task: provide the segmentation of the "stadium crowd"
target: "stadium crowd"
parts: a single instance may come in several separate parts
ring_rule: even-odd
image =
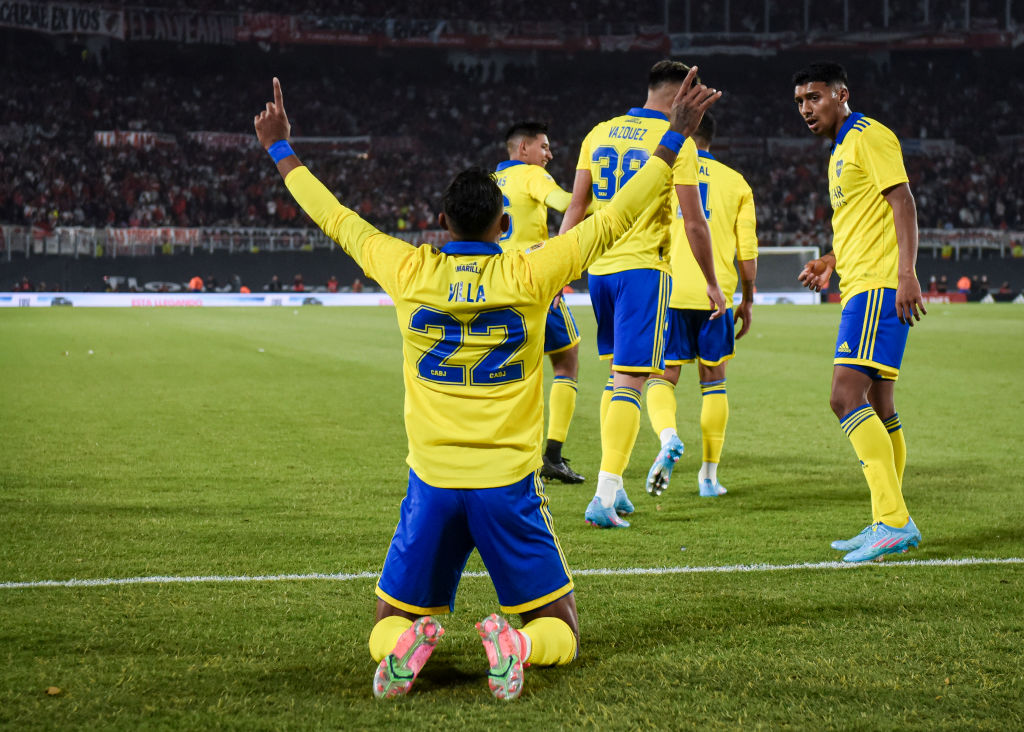
[[[366,52],[350,49],[310,50],[297,57],[267,59],[250,50],[215,74],[203,73],[204,55],[187,54],[172,73],[161,59],[112,58],[104,68],[83,58],[68,84],[67,58],[41,62],[29,68],[6,65],[0,71],[6,89],[0,133],[0,163],[9,174],[0,179],[0,223],[49,226],[306,226],[251,135],[251,114],[259,108],[272,75],[281,76],[296,136],[370,136],[370,142],[345,154],[309,152],[309,164],[368,219],[385,230],[399,231],[431,228],[441,191],[456,171],[473,164],[492,166],[504,158],[503,131],[517,119],[547,120],[555,157],[548,169],[565,188],[571,188],[580,139],[595,121],[611,117],[642,99],[647,60],[624,66],[621,57],[604,54],[583,65],[556,54],[529,65],[486,63],[425,51],[366,59]],[[1012,100],[1024,97],[1024,76],[1009,74],[981,59],[932,53],[911,55],[877,66],[853,66],[853,108],[883,120],[903,138],[955,140],[956,148],[907,158],[922,228],[1024,228],[1024,156],[1019,156]],[[749,74],[747,61],[717,58],[701,68],[707,81],[728,91],[717,107],[722,159],[745,173],[755,192],[762,243],[771,244],[773,232],[827,232],[830,214],[821,175],[828,154],[806,131],[792,104],[787,63],[775,63],[772,78]],[[98,130],[127,130],[165,134],[149,147],[101,147],[93,137]],[[245,139],[232,148],[207,146],[186,136],[198,130],[219,130]],[[806,145],[773,150],[764,140],[778,137],[802,140]],[[985,135],[978,135],[977,109],[990,109]],[[947,104],[949,88],[956,88],[959,102]],[[64,88],[61,94],[38,94],[47,88]],[[725,140],[745,140],[733,150]]]

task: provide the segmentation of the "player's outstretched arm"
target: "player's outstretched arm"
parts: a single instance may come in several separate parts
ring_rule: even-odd
[[[274,76],[273,83],[274,102],[267,102],[266,109],[254,118],[254,124],[257,136],[261,144],[272,156],[276,163],[280,174],[285,178],[289,172],[302,165],[298,158],[291,149],[289,144],[290,136],[290,125],[284,108],[282,91],[279,79]]]
[[[564,234],[584,219],[591,205],[592,195],[592,177],[590,171],[581,169],[576,171],[571,199],[565,211],[559,230],[559,234]]]
[[[805,264],[798,276],[798,281],[803,285],[814,292],[818,292],[827,287],[836,265],[835,254],[830,251],[818,259],[811,260]]]
[[[922,315],[926,314],[920,284],[915,271],[918,246],[918,233],[916,203],[907,183],[902,183],[884,191],[883,196],[892,208],[899,255],[898,268],[898,283],[896,297],[896,309],[899,320],[913,327],[915,320],[920,321]]]

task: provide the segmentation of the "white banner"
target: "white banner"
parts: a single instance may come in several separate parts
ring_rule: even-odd
[[[0,26],[4,26],[53,34],[88,34],[108,36],[121,39],[125,39],[125,23],[123,11],[78,4],[55,2],[0,2]]]

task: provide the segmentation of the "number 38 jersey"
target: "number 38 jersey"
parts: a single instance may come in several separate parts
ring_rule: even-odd
[[[668,118],[660,112],[643,108],[631,108],[627,114],[600,123],[593,128],[582,143],[576,170],[590,170],[596,211],[608,205],[651,156],[669,125]],[[652,198],[648,206],[611,252],[604,255],[589,268],[590,273],[602,275],[634,269],[654,269],[670,273],[668,258],[670,247],[669,226],[675,211],[675,196],[670,182]],[[697,150],[693,140],[688,138],[677,156],[673,169],[677,181],[682,185],[697,185],[696,170]]]
[[[546,315],[552,298],[620,237],[656,193],[670,184],[670,169],[659,157],[651,161],[616,201],[565,234],[520,250],[505,252],[494,242],[450,242],[439,250],[425,244],[417,247],[382,233],[340,203],[304,166],[290,172],[284,183],[301,206],[329,237],[338,243],[393,298],[403,342],[406,428],[409,446],[408,464],[425,483],[442,488],[480,488],[510,485],[540,468],[543,423],[543,350]]]

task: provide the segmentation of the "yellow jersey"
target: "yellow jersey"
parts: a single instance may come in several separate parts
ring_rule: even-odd
[[[418,247],[380,232],[341,203],[303,166],[288,173],[285,184],[301,207],[328,236],[339,244],[393,299],[403,342],[404,413],[409,449],[407,462],[422,480],[441,488],[484,488],[512,484],[540,467],[543,432],[543,346],[547,311],[553,297],[623,235],[652,198],[670,183],[670,168],[659,157],[645,165],[613,203],[564,234],[520,250],[504,251],[494,242],[450,242],[439,250],[425,244]]]
[[[843,304],[854,295],[874,288],[896,288],[898,284],[898,249],[893,212],[881,193],[891,187],[908,181],[900,144],[893,132],[878,122],[859,114],[852,114],[842,126],[831,151],[828,172],[830,202],[833,209],[833,247]]]
[[[756,259],[758,252],[756,229],[756,217],[752,190],[741,174],[718,161],[707,151],[699,150],[697,169],[698,186],[705,217],[709,225],[716,276],[727,303],[732,303],[739,279],[734,259],[745,261]],[[671,255],[672,276],[673,280],[670,307],[684,309],[712,310],[706,291],[706,280],[693,254],[686,236],[682,213],[677,204],[676,215],[670,227],[672,244]]]
[[[543,167],[511,160],[498,164],[495,173],[495,179],[502,192],[505,211],[510,216],[510,227],[499,240],[503,248],[524,248],[548,238],[547,207],[544,203],[550,193],[563,190]]]
[[[576,170],[588,170],[591,174],[595,210],[599,210],[610,203],[621,189],[652,155],[662,136],[669,128],[668,118],[660,112],[643,108],[630,108],[629,113],[597,124],[583,141]],[[669,226],[673,216],[675,196],[672,182],[654,196],[648,206],[614,249],[599,259],[589,270],[593,274],[603,275],[634,269],[653,269],[670,273],[668,259],[670,244]],[[679,152],[672,173],[687,181],[682,185],[696,185],[696,145],[689,137]]]

